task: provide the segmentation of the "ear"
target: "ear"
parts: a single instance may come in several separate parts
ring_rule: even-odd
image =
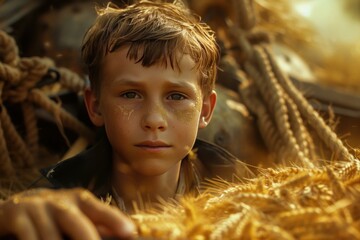
[[[103,118],[101,112],[99,108],[99,102],[98,100],[95,92],[89,88],[87,88],[84,93],[84,99],[87,111],[90,119],[94,125],[99,127],[103,125],[104,123]]]
[[[204,128],[207,126],[211,119],[215,108],[217,97],[217,95],[215,91],[213,90],[210,94],[203,99],[203,101],[201,113],[199,121],[199,128]]]

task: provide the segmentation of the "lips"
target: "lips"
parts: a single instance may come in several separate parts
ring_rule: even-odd
[[[160,148],[167,148],[172,146],[168,144],[161,141],[144,141],[142,142],[141,142],[137,144],[135,144],[135,146],[145,148],[155,148],[153,149]]]

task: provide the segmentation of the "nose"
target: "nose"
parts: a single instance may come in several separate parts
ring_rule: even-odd
[[[152,104],[151,106],[147,106],[147,108],[143,117],[142,121],[142,125],[143,129],[148,130],[159,130],[164,131],[167,127],[167,115],[165,109],[158,104]]]

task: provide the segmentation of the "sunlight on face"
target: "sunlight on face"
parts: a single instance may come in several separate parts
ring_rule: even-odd
[[[113,148],[113,160],[118,163],[125,164],[128,170],[147,176],[159,175],[180,164],[181,160],[186,156],[194,144],[197,134],[202,106],[202,92],[198,82],[198,74],[193,61],[188,55],[184,55],[179,62],[179,71],[171,68],[158,65],[147,67],[129,60],[126,56],[128,49],[124,48],[109,54],[105,57],[101,74],[102,82],[98,102],[101,115],[103,119],[107,135]]]

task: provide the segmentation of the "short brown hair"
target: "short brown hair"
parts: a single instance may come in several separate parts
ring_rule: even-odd
[[[219,51],[215,40],[214,33],[205,23],[201,22],[200,17],[190,12],[181,1],[176,1],[172,3],[160,2],[141,1],[121,9],[112,4],[108,4],[105,8],[98,9],[98,16],[94,24],[87,32],[84,37],[82,49],[82,57],[84,62],[87,66],[92,89],[97,92],[100,86],[99,74],[102,61],[107,54],[115,51],[124,46],[129,46],[129,50],[127,54],[129,58],[141,63],[144,66],[151,66],[155,64],[166,64],[169,59],[172,68],[177,67],[178,63],[177,54],[189,54],[194,61],[200,74],[199,83],[205,95],[209,94],[214,87],[217,70],[217,65],[219,58]]]

